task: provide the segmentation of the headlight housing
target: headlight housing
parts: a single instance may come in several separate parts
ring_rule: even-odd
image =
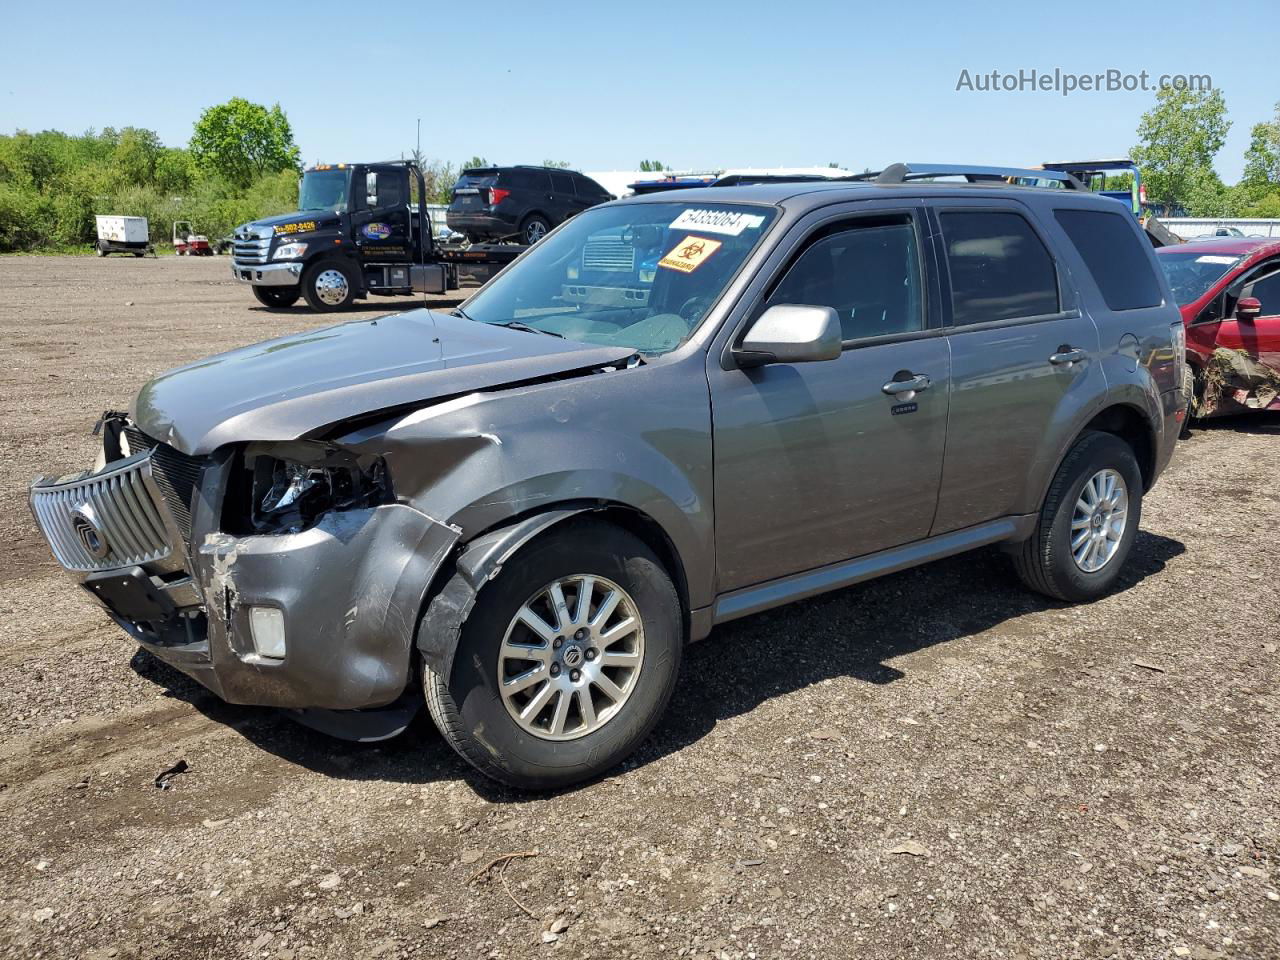
[[[328,513],[389,503],[394,499],[384,461],[380,457],[362,456],[324,443],[300,442],[284,444],[250,444],[243,453],[238,486],[246,496],[227,495],[223,529],[240,534],[276,534],[301,532],[313,526]]]
[[[276,249],[272,255],[272,260],[277,260],[298,259],[305,255],[308,245],[306,242],[289,242],[281,245]]]

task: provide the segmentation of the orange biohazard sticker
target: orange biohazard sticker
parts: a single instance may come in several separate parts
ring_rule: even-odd
[[[721,246],[723,242],[689,235],[687,236],[659,261],[658,265],[665,268],[679,271],[687,274],[695,270]]]

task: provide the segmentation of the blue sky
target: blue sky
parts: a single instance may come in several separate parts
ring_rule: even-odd
[[[1280,89],[1261,26],[1276,23],[1273,0],[1219,6],[1180,2],[1107,4],[1073,20],[1060,5],[915,2],[911,4],[787,3],[506,3],[394,4],[233,2],[118,5],[98,2],[46,6],[28,3],[8,5],[0,48],[0,129],[84,129],[131,125],[153,128],[170,145],[184,144],[201,109],[236,95],[285,107],[306,162],[389,159],[412,149],[420,116],[424,154],[455,162],[478,153],[499,164],[563,159],[584,170],[633,169],[643,157],[691,168],[839,164],[858,170],[903,160],[1015,163],[1122,155],[1135,143],[1137,118],[1154,100],[1154,93],[957,92],[959,73],[1040,71],[1209,74],[1225,95],[1234,127],[1216,165],[1228,183],[1238,178],[1251,124],[1272,117]],[[127,69],[131,59],[147,68],[141,78]]]

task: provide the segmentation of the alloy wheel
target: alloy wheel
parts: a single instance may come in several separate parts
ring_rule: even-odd
[[[1075,505],[1071,526],[1071,553],[1078,568],[1087,573],[1096,573],[1108,564],[1116,554],[1126,529],[1128,505],[1128,492],[1123,476],[1114,469],[1106,468],[1094,474],[1085,484]]]
[[[540,738],[550,740],[573,740],[598,730],[617,715],[637,685],[644,659],[644,628],[634,600],[621,586],[603,577],[576,573],[543,586],[520,607],[504,634],[497,665],[499,689],[508,714],[520,728]]]

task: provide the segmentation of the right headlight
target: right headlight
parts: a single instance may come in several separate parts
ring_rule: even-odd
[[[251,444],[245,451],[243,460],[249,503],[227,504],[237,514],[223,519],[234,531],[257,534],[295,533],[309,528],[328,512],[370,507],[394,500],[384,461],[379,457],[358,456],[348,451],[319,443],[297,442],[283,445]]]
[[[276,249],[272,255],[272,260],[280,260],[297,259],[304,256],[308,246],[306,242],[290,242],[281,245]]]

